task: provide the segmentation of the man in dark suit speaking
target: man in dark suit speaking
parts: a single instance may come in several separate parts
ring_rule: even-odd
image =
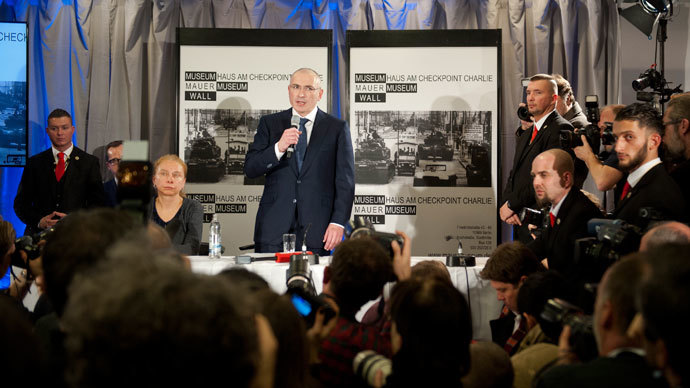
[[[265,175],[266,179],[263,194],[256,218],[254,238],[256,252],[277,252],[282,250],[282,233],[293,233],[297,235],[297,248],[301,247],[305,228],[311,225],[306,240],[307,249],[322,255],[332,249],[341,241],[345,225],[349,220],[354,198],[354,158],[350,132],[347,123],[323,112],[316,107],[323,94],[318,73],[311,69],[303,68],[293,72],[288,89],[291,109],[261,117],[253,143],[249,148],[245,160],[244,171],[247,177],[254,178]]]
[[[48,115],[48,126],[46,130],[53,147],[30,158],[23,172],[14,203],[14,210],[20,220],[26,224],[25,235],[31,235],[54,226],[62,218],[72,211],[84,208],[104,206],[104,193],[98,159],[73,145],[72,138],[75,128],[69,113],[61,109],[56,109]]]
[[[518,214],[524,207],[533,207],[536,202],[532,185],[531,168],[532,162],[537,155],[546,150],[560,147],[559,135],[561,130],[572,130],[571,124],[560,116],[555,108],[558,99],[557,84],[552,76],[544,74],[538,74],[531,77],[526,91],[528,111],[532,114],[534,123],[524,122],[517,138],[513,165],[503,195],[503,204],[500,209],[500,217],[502,221],[514,225],[514,234],[513,238],[527,244],[532,240],[530,233],[526,226],[522,226]]]

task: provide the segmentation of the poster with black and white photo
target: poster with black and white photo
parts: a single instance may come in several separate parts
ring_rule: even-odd
[[[204,222],[209,223],[214,213],[218,213],[222,228],[222,245],[226,247],[226,254],[233,255],[239,252],[237,247],[253,243],[254,222],[263,190],[263,178],[249,179],[243,174],[245,154],[256,133],[260,117],[290,108],[288,89],[291,73],[302,67],[312,68],[320,75],[324,95],[318,104],[319,108],[327,112],[329,100],[329,69],[331,41],[330,31],[281,30],[279,34],[270,30],[202,29],[179,29],[178,125],[178,154],[188,165],[186,195],[201,202],[204,207]],[[204,226],[202,240],[207,241],[208,226]]]
[[[500,33],[494,30],[466,31],[348,31],[349,53],[349,119],[355,153],[356,198],[352,214],[369,219],[379,231],[402,230],[412,236],[413,255],[441,255],[456,252],[459,244],[463,245],[463,252],[479,256],[488,256],[498,242],[496,207],[498,172],[497,160],[500,63]]]
[[[20,22],[0,22],[0,58],[6,58],[0,62],[0,166],[25,166],[27,158],[28,121],[27,116],[28,97],[27,86],[27,58],[28,36],[26,23]]]

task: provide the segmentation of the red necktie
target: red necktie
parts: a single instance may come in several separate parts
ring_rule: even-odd
[[[530,144],[532,144],[532,143],[536,137],[536,136],[538,132],[538,130],[535,124],[534,127],[530,141]]]
[[[550,219],[550,226],[553,227],[554,227],[555,221],[555,217],[553,213],[549,213]]]
[[[64,174],[65,170],[65,166],[64,153],[59,151],[58,156],[58,160],[57,165],[55,171],[56,180],[60,182],[60,180]]]
[[[629,191],[631,186],[630,185],[627,181],[626,182],[623,188],[620,198],[621,201],[625,198]]]

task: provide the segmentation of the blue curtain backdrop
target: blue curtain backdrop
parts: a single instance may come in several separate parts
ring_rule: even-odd
[[[560,73],[569,79],[580,102],[586,94],[596,94],[607,104],[620,102],[620,77],[619,28],[615,2],[605,0],[234,0],[0,0],[0,21],[27,21],[29,33],[29,155],[33,155],[51,146],[44,130],[48,113],[57,106],[72,112],[76,128],[74,144],[103,159],[103,145],[113,140],[148,139],[152,159],[175,150],[175,31],[176,27],[303,29],[327,29],[333,31],[334,84],[332,113],[340,117],[348,110],[345,61],[345,32],[352,30],[502,29],[502,48],[501,145],[499,162],[503,181],[498,189],[499,194],[511,167],[515,144],[514,131],[519,123],[513,112],[523,97],[520,79],[535,73]],[[21,233],[24,227],[14,214],[13,203],[22,168],[1,168],[0,173],[0,213]],[[510,229],[504,227],[503,236],[509,236]],[[109,179],[103,164],[104,179]]]

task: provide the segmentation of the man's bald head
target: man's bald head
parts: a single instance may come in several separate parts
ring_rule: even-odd
[[[673,221],[660,224],[647,231],[643,236],[640,243],[640,251],[648,251],[653,250],[664,244],[673,243],[690,243],[690,228],[688,225],[678,222]]]

